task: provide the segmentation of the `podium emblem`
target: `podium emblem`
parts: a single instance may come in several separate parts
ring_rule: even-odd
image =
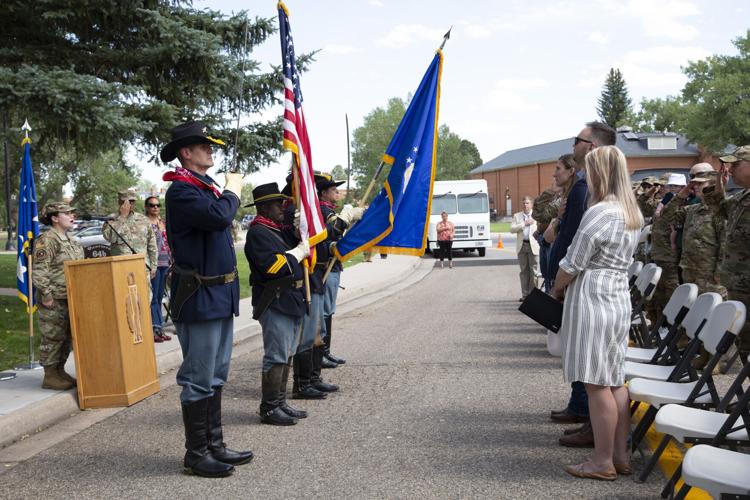
[[[138,290],[135,281],[134,273],[128,273],[128,292],[126,302],[126,311],[128,326],[132,336],[133,344],[137,344],[143,342],[143,336],[141,318],[141,314],[140,301],[138,295]]]

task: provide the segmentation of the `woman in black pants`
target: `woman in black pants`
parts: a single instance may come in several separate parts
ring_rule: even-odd
[[[436,228],[437,232],[437,238],[440,251],[440,266],[443,267],[444,257],[447,255],[449,262],[449,267],[453,269],[452,258],[452,246],[455,228],[453,223],[448,220],[448,213],[444,211],[441,213],[442,221],[438,223]]]

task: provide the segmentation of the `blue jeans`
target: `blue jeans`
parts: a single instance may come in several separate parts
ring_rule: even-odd
[[[258,318],[262,328],[263,343],[264,347],[263,366],[262,368],[263,372],[269,371],[273,365],[280,364],[287,364],[290,357],[295,354],[299,341],[302,325],[303,317],[296,317],[285,314],[271,308],[269,308]]]
[[[540,247],[539,250],[539,263],[540,271],[543,277],[543,287],[545,292],[549,293],[551,289],[551,282],[554,277],[550,277],[549,274],[548,265],[551,245],[545,241],[543,236],[541,233],[537,238]]]
[[[152,326],[160,329],[163,325],[162,302],[165,290],[166,279],[169,267],[157,267],[156,274],[151,280],[152,297],[151,304],[151,308]]]
[[[228,376],[233,342],[233,316],[229,318],[196,322],[177,322],[175,325],[183,356],[183,361],[177,373],[177,383],[183,388],[179,399],[185,404],[210,397],[214,394],[214,389],[224,386]]]
[[[322,315],[324,319],[331,316],[336,312],[336,301],[339,288],[340,276],[341,271],[332,271],[329,275],[325,284],[325,289]],[[321,338],[327,338],[328,334],[325,322],[323,322],[321,326]]]
[[[316,335],[323,323],[322,318],[322,314],[324,302],[324,294],[311,293],[310,314],[306,314],[302,320],[302,328],[301,339],[296,352],[304,352],[313,348]]]
[[[579,416],[589,417],[588,399],[584,383],[582,382],[573,382],[571,385],[571,394],[568,405],[568,410],[572,413]]]

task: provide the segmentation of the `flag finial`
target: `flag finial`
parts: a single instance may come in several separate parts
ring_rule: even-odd
[[[452,25],[451,27],[448,31],[444,36],[443,41],[440,46],[438,50],[442,50],[446,42],[449,40],[451,31],[452,29]]]
[[[32,129],[26,118],[21,128],[25,133],[25,137],[28,138],[29,136],[29,132],[33,130]]]

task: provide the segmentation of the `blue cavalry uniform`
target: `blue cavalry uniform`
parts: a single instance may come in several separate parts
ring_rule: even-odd
[[[248,463],[254,457],[251,451],[238,452],[225,448],[221,420],[221,400],[223,387],[228,377],[233,340],[233,317],[239,314],[239,285],[237,280],[236,259],[231,233],[232,222],[240,203],[241,174],[227,174],[227,187],[222,193],[214,187],[214,180],[204,173],[213,164],[210,145],[224,143],[207,135],[206,127],[201,122],[189,122],[173,129],[171,142],[162,149],[160,156],[165,163],[174,160],[182,148],[188,147],[202,155],[200,164],[184,156],[179,157],[182,167],[164,175],[164,180],[172,182],[166,194],[167,235],[174,259],[170,304],[170,308],[183,354],[183,362],[177,374],[177,382],[182,387],[181,400],[186,439],[185,472],[207,477],[222,477],[232,474],[235,465]]]
[[[264,351],[262,374],[262,399],[260,405],[261,422],[273,425],[295,425],[298,419],[307,417],[306,412],[294,409],[286,402],[286,392],[291,361],[297,349],[306,308],[303,290],[304,270],[300,262],[309,254],[309,246],[305,251],[306,241],[300,242],[292,232],[282,227],[283,215],[281,204],[287,197],[279,192],[277,183],[259,185],[253,191],[253,205],[258,205],[258,214],[248,229],[245,246],[245,254],[250,266],[250,283],[252,287],[253,318],[259,320],[262,328]]]

